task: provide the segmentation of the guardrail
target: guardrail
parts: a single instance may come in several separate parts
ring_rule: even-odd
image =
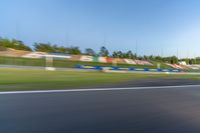
[[[143,68],[127,67],[128,68],[123,67],[119,67],[115,66],[111,67],[98,66],[94,66],[80,65],[76,65],[75,68],[80,69],[96,70],[99,71],[107,70],[120,71],[135,71],[150,72],[181,72],[181,70],[179,69],[157,69]]]

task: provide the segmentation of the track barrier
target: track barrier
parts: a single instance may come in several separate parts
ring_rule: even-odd
[[[99,71],[106,70],[121,71],[136,71],[151,72],[181,72],[181,70],[179,69],[160,69],[162,68],[155,69],[143,68],[127,67],[128,68],[123,67],[119,67],[115,66],[111,67],[98,66],[94,66],[80,65],[76,65],[75,68],[80,69],[96,70]]]

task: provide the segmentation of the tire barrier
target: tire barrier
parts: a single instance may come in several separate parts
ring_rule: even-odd
[[[117,67],[115,66],[111,67],[95,66],[80,65],[76,65],[75,68],[80,69],[95,70],[99,71],[106,70],[121,71],[135,71],[150,72],[181,72],[181,70],[179,69],[154,69],[144,68],[140,68],[126,67],[128,68],[121,67]]]

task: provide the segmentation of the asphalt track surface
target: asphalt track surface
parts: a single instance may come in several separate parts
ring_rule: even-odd
[[[145,79],[136,79],[128,81],[121,83],[114,84],[102,86],[96,87],[94,88],[116,88],[133,87],[142,87],[159,86],[171,86],[188,85],[200,85],[200,80],[189,79],[185,78],[187,79],[170,78],[154,78],[150,79],[149,78]]]
[[[120,90],[84,91],[69,92],[39,93],[15,94],[0,94],[0,133],[200,133],[200,86],[184,86],[182,87],[161,87],[137,89],[126,89],[121,88]],[[192,84],[194,81],[190,81]]]

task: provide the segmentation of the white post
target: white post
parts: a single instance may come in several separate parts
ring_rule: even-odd
[[[56,69],[53,67],[53,57],[51,56],[46,56],[45,60],[46,58],[46,68],[44,69],[48,70],[53,71]]]
[[[157,68],[160,69],[160,63],[157,63]]]

